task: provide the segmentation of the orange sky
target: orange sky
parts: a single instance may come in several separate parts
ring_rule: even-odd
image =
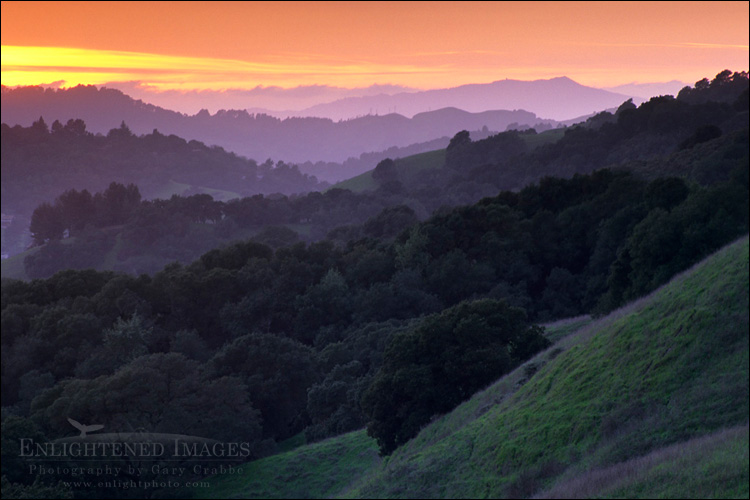
[[[727,68],[737,72],[748,68],[749,2],[270,2],[3,2],[2,7],[2,83],[6,85],[53,83],[64,79],[66,85],[120,81],[139,81],[159,89],[218,89],[277,85],[285,88],[314,84],[354,87],[391,83],[420,88],[438,88],[510,78],[525,80],[565,76],[590,86],[611,86],[632,82],[696,81]]]

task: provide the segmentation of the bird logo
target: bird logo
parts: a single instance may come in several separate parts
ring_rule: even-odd
[[[67,418],[68,422],[74,427],[81,432],[80,437],[86,438],[87,432],[93,432],[104,428],[104,425],[84,425],[73,419]]]

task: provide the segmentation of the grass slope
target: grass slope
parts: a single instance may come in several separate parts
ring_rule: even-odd
[[[0,274],[3,278],[25,280],[29,279],[25,271],[24,262],[24,258],[28,255],[38,252],[40,248],[33,248],[20,254],[15,255],[7,259],[0,260]]]
[[[523,134],[521,137],[530,149],[534,149],[542,145],[549,144],[557,141],[563,137],[566,130],[566,128],[559,128],[557,129],[548,130],[537,134]]]
[[[422,153],[394,160],[398,170],[403,178],[411,178],[423,170],[442,168],[445,163],[445,149],[441,149]],[[377,189],[378,184],[372,177],[373,169],[334,185],[327,189],[337,188],[348,189],[354,192],[360,192]],[[564,135],[565,129],[561,128],[547,131],[537,134],[524,134],[520,136],[531,150],[543,145],[555,142]]]
[[[210,483],[210,487],[194,490],[195,498],[322,498],[331,497],[369,470],[377,466],[380,461],[376,443],[362,430],[308,445],[243,465],[241,474],[215,477]]]
[[[0,264],[0,271],[3,278],[29,281],[30,279],[26,272],[25,268],[24,259],[28,256],[33,255],[40,251],[42,247],[35,246],[11,257],[7,259],[3,259]],[[75,237],[62,239],[61,241],[63,245],[70,245],[74,243],[76,239]]]
[[[548,333],[559,342],[447,414],[434,420],[414,439],[378,464],[374,444],[362,430],[248,464],[243,476],[212,478],[211,488],[195,493],[221,497],[403,497],[407,498],[528,497],[554,487],[573,488],[579,479],[609,473],[620,479],[590,494],[603,497],[700,496],[747,497],[747,425],[750,408],[748,397],[748,300],[748,240],[747,235],[685,272],[650,295],[601,319],[578,318],[549,325]],[[721,429],[738,425],[731,437],[722,436]],[[623,473],[634,468],[638,474]]]
[[[418,154],[394,160],[398,171],[403,177],[410,177],[423,170],[442,168],[445,162],[445,149],[442,149]],[[360,192],[377,189],[378,184],[372,177],[373,169],[351,178],[340,182],[327,189],[339,188],[351,190],[353,192]]]
[[[363,475],[381,462],[376,442],[368,437],[365,430],[359,430],[309,445],[304,445],[304,434],[300,434],[279,444],[279,454],[244,465],[241,475],[233,476],[218,476],[210,479],[208,488],[180,492],[193,498],[323,498],[332,497],[362,479]],[[560,339],[592,321],[588,315],[568,320],[562,320],[546,325],[546,334],[552,339]],[[507,377],[503,380],[507,385],[511,378]]]
[[[582,331],[564,339],[526,365],[536,364],[538,371],[514,393],[508,394],[508,381],[503,380],[478,395],[457,410],[433,423],[397,452],[360,487],[346,494],[367,497],[475,497],[530,496],[566,471],[570,473],[613,464],[649,453],[658,448],[716,431],[722,427],[747,423],[749,411],[748,393],[748,240],[746,236],[679,276],[653,294],[586,327]],[[521,379],[516,370],[508,379]],[[534,371],[521,367],[522,373]]]
[[[748,453],[750,443],[748,437],[748,426],[738,426],[657,450],[647,455],[605,468],[587,472],[571,480],[562,482],[553,488],[533,498],[746,498],[750,495],[749,482],[750,461]]]

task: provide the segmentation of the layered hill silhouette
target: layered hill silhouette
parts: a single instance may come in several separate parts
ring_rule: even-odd
[[[456,107],[469,112],[480,112],[490,109],[523,109],[549,119],[565,121],[617,106],[634,95],[615,92],[584,86],[566,77],[559,77],[545,80],[524,81],[507,79],[485,84],[471,84],[445,89],[439,89],[415,92],[402,92],[390,95],[383,94],[374,96],[350,97],[310,107],[300,112],[300,115],[325,117],[337,120],[359,115],[394,112],[408,117],[431,110],[447,107]]]
[[[270,158],[287,162],[324,161],[340,162],[367,152],[382,151],[395,146],[402,147],[446,136],[451,137],[461,129],[503,131],[508,128],[553,127],[560,125],[559,120],[568,120],[620,105],[628,96],[582,86],[566,78],[530,82],[506,81],[483,85],[468,85],[451,89],[347,99],[303,110],[298,116],[283,119],[260,113],[250,113],[245,110],[221,110],[212,115],[205,109],[193,115],[186,115],[133,99],[119,90],[89,86],[80,86],[68,89],[44,89],[40,87],[2,88],[2,123],[29,126],[41,116],[50,124],[57,120],[64,124],[70,119],[83,119],[91,132],[104,134],[124,121],[135,134],[151,133],[156,128],[163,134],[174,134],[189,140],[197,140],[221,147],[259,161]],[[342,120],[354,114],[366,116]]]
[[[342,229],[330,238],[343,242],[367,235],[360,226],[389,206],[406,205],[417,219],[423,219],[442,206],[470,204],[503,190],[517,190],[548,175],[565,177],[592,172],[601,168],[619,166],[650,180],[666,174],[685,177],[704,185],[727,180],[733,170],[747,162],[747,104],[735,95],[744,84],[746,97],[747,78],[737,75],[737,86],[717,79],[704,91],[727,95],[724,103],[711,102],[688,104],[682,98],[654,98],[638,107],[628,102],[614,114],[603,112],[577,127],[549,130],[541,133],[509,131],[473,141],[465,131],[455,135],[448,147],[391,161],[391,170],[376,169],[337,185],[323,196],[300,196],[307,191],[326,189],[293,166],[269,162],[259,164],[199,143],[157,133],[134,136],[130,130],[117,127],[101,138],[77,129],[74,123],[49,129],[38,121],[30,128],[3,126],[3,209],[6,214],[30,216],[40,202],[51,202],[68,189],[88,189],[92,194],[105,189],[111,182],[136,183],[145,199],[206,193],[221,202],[262,193],[295,195],[295,199],[274,199],[274,209],[259,220],[255,215],[239,217],[228,204],[226,218],[236,218],[235,226],[225,224],[213,237],[201,236],[199,245],[179,243],[181,257],[187,263],[214,242],[251,235],[244,230],[262,231],[262,224],[287,225],[292,234],[308,241],[320,239],[335,229]],[[48,254],[50,265],[27,276],[40,277],[72,265],[59,255]],[[174,259],[174,240],[162,249],[172,257],[162,255],[147,266],[127,266],[128,271],[155,272],[166,257]],[[320,210],[320,200],[331,200],[330,210]],[[112,261],[98,254],[98,261],[85,261],[89,265]],[[466,114],[456,110],[443,110],[447,117]],[[142,228],[144,222],[133,220],[134,227]],[[203,229],[214,234],[213,224]],[[171,231],[159,230],[162,237]],[[17,247],[11,255],[24,250]]]

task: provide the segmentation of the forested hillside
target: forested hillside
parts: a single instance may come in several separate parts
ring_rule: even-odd
[[[14,254],[23,249],[24,231],[28,227],[33,210],[42,203],[51,203],[66,190],[85,190],[91,193],[104,191],[113,181],[124,185],[136,183],[143,198],[168,198],[174,194],[185,196],[202,193],[211,194],[215,199],[225,200],[260,194],[285,193],[304,193],[325,188],[316,178],[301,173],[296,166],[268,160],[261,164],[198,141],[187,141],[174,135],[164,135],[157,130],[142,136],[134,135],[124,122],[105,136],[88,132],[86,123],[79,119],[71,119],[65,124],[55,121],[49,126],[41,116],[31,127],[1,125],[0,131],[2,211],[15,219],[8,235],[3,229],[3,253]]]
[[[295,166],[267,161],[261,164],[197,141],[188,141],[173,135],[165,135],[154,129],[151,133],[139,136],[133,134],[124,122],[105,135],[96,135],[87,131],[87,124],[79,119],[71,119],[65,124],[56,121],[49,125],[41,116],[31,127],[2,125],[0,138],[2,147],[2,204],[4,213],[29,213],[43,201],[51,202],[66,189],[86,189],[91,192],[102,191],[114,181],[125,184],[136,183],[145,198],[150,198],[197,192],[225,191],[233,197],[275,193],[288,194],[306,192],[319,188],[316,179],[301,174]]]
[[[138,392],[130,393],[123,407],[99,406],[100,391],[124,376],[138,386],[146,372],[169,370],[195,374],[197,386],[212,387],[211,398],[225,391],[240,391],[247,418],[232,421],[262,454],[272,440],[281,440],[305,429],[310,439],[325,437],[383,420],[384,430],[372,427],[374,435],[383,435],[385,452],[409,439],[436,412],[446,412],[418,381],[435,385],[429,362],[449,352],[457,370],[483,359],[507,359],[486,373],[475,373],[451,400],[455,404],[544,346],[531,322],[611,309],[658,286],[680,270],[748,230],[748,168],[736,171],[731,180],[710,187],[688,186],[681,179],[667,178],[646,183],[629,174],[604,171],[567,180],[549,178],[518,193],[506,192],[473,206],[451,210],[412,227],[390,242],[367,238],[338,247],[329,241],[273,249],[249,241],[210,251],[190,265],[171,264],[151,277],[67,269],[46,280],[3,282],[3,406],[20,415],[28,415],[54,435],[68,428],[52,414],[84,413],[94,420],[108,421],[125,410],[129,424],[176,432],[183,421],[170,413],[180,408],[183,389],[168,389],[169,407],[137,404]],[[407,399],[419,394],[412,412],[400,417],[386,410],[401,370],[416,386],[403,388]],[[445,328],[445,342],[423,353],[424,340],[437,332],[435,324]],[[202,407],[208,419],[230,410],[210,398]],[[451,344],[462,330],[479,336],[467,343]],[[192,432],[214,438],[206,427]]]
[[[444,498],[682,498],[700,496],[739,498],[748,494],[748,240],[746,235],[675,278],[656,292],[598,320],[564,321],[548,325],[547,336],[558,340],[553,345],[458,406],[424,426],[414,438],[386,459],[377,457],[376,444],[362,429],[246,464],[241,474],[210,477],[210,486],[181,491],[191,498],[266,498]]]
[[[581,125],[557,132],[511,131],[472,141],[467,131],[455,134],[444,154],[382,161],[365,180],[367,187],[354,192],[341,189],[295,196],[257,196],[230,201],[211,200],[205,195],[122,205],[116,222],[99,208],[86,209],[88,198],[99,196],[75,188],[46,201],[54,207],[39,206],[31,228],[38,244],[51,242],[15,265],[29,277],[46,277],[63,268],[92,268],[151,274],[173,260],[187,264],[209,249],[250,236],[275,247],[299,241],[314,242],[326,238],[339,244],[364,238],[392,238],[405,228],[443,208],[471,204],[504,190],[516,191],[547,176],[564,178],[605,168],[629,172],[640,181],[649,182],[661,177],[677,177],[692,189],[728,181],[733,170],[741,171],[748,161],[747,75],[724,72],[708,83],[684,91],[676,98],[655,98],[637,107],[625,102],[615,114],[601,113]],[[251,162],[247,168],[255,167],[255,189],[269,189],[285,180],[287,187],[302,179],[295,166],[265,164],[258,166]],[[203,178],[204,185],[228,189],[239,189],[228,172],[226,177]],[[566,201],[546,192],[547,202],[564,207]],[[130,141],[149,143],[154,136],[130,137]],[[55,243],[67,228],[70,238],[62,245]],[[87,220],[70,220],[73,212],[84,213]],[[174,175],[188,175],[182,166]],[[707,100],[721,95],[722,101]]]
[[[34,486],[14,453],[14,439],[25,434],[50,441],[72,433],[68,418],[105,425],[107,429],[174,434],[245,443],[241,462],[269,455],[284,441],[303,432],[308,443],[366,427],[383,455],[394,454],[390,466],[353,491],[364,496],[455,495],[471,479],[467,496],[528,495],[549,484],[543,470],[524,471],[522,464],[578,464],[587,443],[656,405],[703,369],[700,347],[691,348],[662,378],[659,337],[628,322],[612,359],[603,345],[585,351],[585,369],[569,371],[583,349],[572,346],[546,367],[527,368],[526,377],[541,373],[516,394],[524,403],[477,425],[530,425],[492,450],[509,468],[494,480],[485,479],[482,466],[448,467],[442,445],[424,451],[431,464],[455,479],[443,489],[426,474],[412,483],[405,451],[421,444],[420,430],[505,374],[511,373],[552,343],[539,324],[582,314],[602,316],[652,291],[708,255],[749,232],[748,102],[747,74],[720,75],[687,101],[657,97],[637,108],[627,102],[614,114],[597,116],[551,143],[534,146],[515,130],[473,142],[467,133],[456,134],[446,150],[444,166],[400,172],[398,161],[384,160],[372,174],[378,189],[357,194],[342,188],[299,196],[260,196],[222,203],[203,195],[142,202],[138,186],[113,183],[99,193],[69,190],[34,211],[32,230],[39,246],[24,258],[31,281],[2,279],[2,382],[4,479],[15,488],[64,488],[53,473]],[[626,453],[628,440],[596,452],[620,461],[693,435],[692,402],[705,402],[719,425],[735,425],[747,405],[724,411],[713,385],[696,384],[677,409],[668,407],[658,433]],[[697,347],[716,326],[741,317],[736,304],[746,305],[747,243],[743,267],[734,260],[727,281],[744,283],[720,311],[729,319],[702,312],[694,320],[680,298],[675,328]],[[607,384],[611,397],[595,405],[596,418],[580,417],[589,400],[600,393],[588,381],[605,372],[619,378],[632,399]],[[712,356],[747,339],[734,326],[705,346]],[[157,264],[168,257],[177,260],[151,273],[116,273],[117,262]],[[611,371],[611,359],[626,360],[645,374],[655,362],[653,378]],[[573,406],[545,406],[552,383],[561,382],[552,393],[576,394]],[[450,448],[462,453],[486,441],[472,438]],[[309,228],[311,241],[298,241],[292,226]],[[556,432],[540,415],[557,418],[565,431]],[[642,316],[656,330],[664,314]],[[684,285],[686,295],[698,290],[703,282]],[[707,370],[717,385],[726,372]],[[707,100],[718,93],[729,102]]]

